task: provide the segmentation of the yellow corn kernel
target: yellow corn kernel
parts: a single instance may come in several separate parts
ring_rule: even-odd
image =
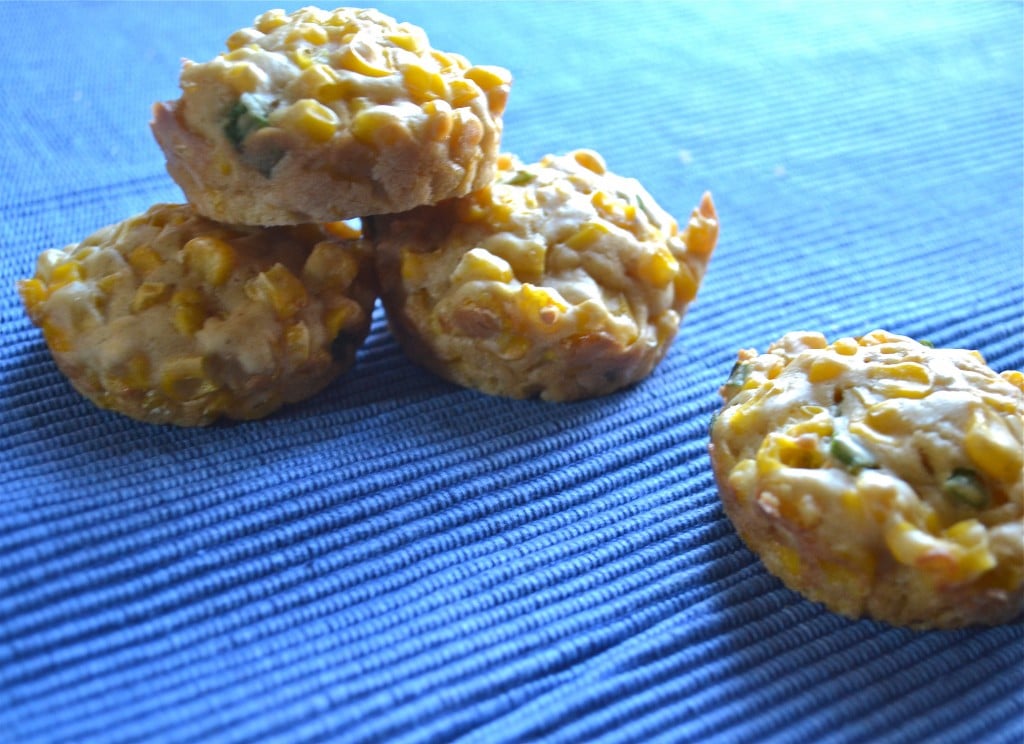
[[[389,147],[398,143],[408,136],[408,133],[400,121],[390,114],[382,110],[369,109],[358,112],[354,117],[350,126],[350,131],[355,138],[365,144],[377,147]]]
[[[846,370],[846,366],[838,360],[830,356],[822,356],[814,359],[809,368],[807,374],[809,382],[816,383],[825,382],[837,378]]]
[[[317,243],[304,264],[302,272],[303,281],[312,289],[321,291],[326,288],[336,292],[341,291],[350,286],[355,279],[360,269],[359,261],[355,254],[333,241],[322,241]]]
[[[604,174],[607,169],[604,159],[595,151],[587,149],[579,149],[572,153],[574,160],[583,167],[599,175]]]
[[[173,292],[170,299],[170,303],[172,310],[172,324],[178,332],[184,335],[192,335],[202,328],[206,318],[202,295],[195,289],[182,288]]]
[[[467,105],[479,97],[479,88],[472,81],[457,78],[449,82],[450,95],[449,100],[453,108],[459,108]]]
[[[295,66],[302,70],[309,69],[315,63],[315,59],[310,53],[308,49],[302,48],[298,48],[288,52],[289,57]]]
[[[325,44],[328,39],[328,35],[324,28],[314,23],[300,23],[290,30],[286,37],[286,42],[292,44],[302,41],[319,46]]]
[[[410,64],[403,70],[403,79],[405,87],[413,100],[419,103],[435,99],[446,99],[449,94],[448,85],[440,73],[428,70],[416,64]]]
[[[869,407],[865,413],[864,422],[872,429],[881,434],[889,436],[898,436],[910,433],[915,426],[904,414],[902,403],[900,399],[892,399],[879,402]]]
[[[337,60],[337,66],[352,72],[376,78],[388,76],[392,71],[385,60],[379,58],[379,55],[374,48],[368,45],[362,45],[358,48],[354,45],[348,45]]]
[[[310,98],[305,98],[297,101],[286,109],[273,120],[275,125],[318,143],[326,142],[333,137],[340,122],[336,113],[318,101]]]
[[[490,253],[482,248],[477,247],[471,249],[464,254],[452,272],[451,278],[452,282],[461,283],[478,280],[503,282],[507,283],[513,279],[513,272],[511,266],[503,259]]]
[[[66,329],[54,323],[48,319],[45,319],[40,326],[47,344],[53,352],[59,353],[68,351],[72,348],[71,337]]]
[[[577,251],[586,249],[602,238],[610,232],[609,228],[601,222],[588,222],[581,227],[577,232],[564,241],[565,245]]]
[[[308,327],[304,322],[300,321],[288,326],[284,334],[286,353],[291,360],[300,364],[309,358],[311,351],[311,335]]]
[[[247,284],[246,291],[250,298],[266,301],[273,307],[279,318],[285,319],[293,317],[305,306],[308,300],[307,294],[302,282],[281,263],[277,263],[268,270],[260,273]]]
[[[1000,377],[1007,381],[1016,388],[1024,393],[1024,373],[1016,370],[1007,370],[1000,373]]]
[[[257,18],[254,25],[257,30],[265,34],[272,32],[275,29],[287,23],[289,19],[283,10],[276,9],[265,12]]]
[[[70,260],[57,265],[53,268],[49,284],[49,288],[51,292],[59,288],[75,281],[79,281],[82,277],[81,268],[78,261]]]
[[[519,289],[519,305],[524,316],[531,319],[538,318],[543,326],[554,326],[563,313],[569,309],[568,304],[557,293],[529,283],[524,283]]]
[[[332,68],[324,64],[313,64],[301,73],[295,84],[297,93],[306,98],[312,98],[324,103],[332,103],[345,97],[347,90],[347,86]]]
[[[478,85],[482,90],[486,91],[506,85],[511,84],[511,77],[508,71],[502,67],[483,65],[475,65],[465,71],[464,76]]]
[[[859,346],[855,338],[848,337],[844,337],[836,340],[832,345],[833,349],[839,354],[846,356],[851,356],[856,354],[859,348]]]
[[[401,266],[400,271],[403,283],[408,287],[417,287],[422,285],[429,276],[429,270],[433,262],[432,254],[419,252],[406,248],[401,251]]]
[[[781,544],[777,544],[766,553],[766,557],[774,565],[773,567],[784,575],[792,577],[799,577],[802,571],[802,562],[797,551],[789,546]]]
[[[140,353],[132,356],[118,368],[116,374],[112,375],[109,383],[111,387],[118,388],[117,392],[136,391],[134,392],[149,390],[151,386],[150,379],[150,363],[146,355]]]
[[[678,264],[679,269],[673,281],[674,289],[677,301],[688,303],[694,300],[699,288],[699,280],[686,262]]]
[[[498,154],[496,161],[496,166],[499,171],[509,171],[516,165],[516,161],[513,155],[507,152],[503,152]]]
[[[140,313],[147,309],[164,301],[171,293],[172,287],[166,283],[160,282],[143,282],[137,289],[133,297],[131,304],[131,311],[134,313]]]
[[[867,377],[877,380],[876,387],[884,394],[891,397],[921,398],[928,394],[932,388],[932,374],[923,364],[916,362],[900,362],[895,364],[885,365],[872,365],[867,368]]]
[[[17,284],[17,289],[23,303],[30,313],[43,302],[47,299],[48,295],[47,287],[38,279],[32,278],[33,279],[20,280]]]
[[[323,228],[325,232],[334,237],[346,240],[352,240],[362,238],[362,231],[361,226],[354,225],[347,221],[342,220],[323,224]]]
[[[225,43],[228,51],[235,51],[255,42],[262,34],[254,28],[245,28],[233,32],[227,39]]]
[[[357,302],[348,298],[340,297],[337,303],[326,310],[324,316],[324,324],[328,338],[333,339],[337,337],[343,329],[356,325],[363,317],[363,311]]]
[[[384,37],[395,46],[407,51],[417,53],[422,49],[421,40],[415,35],[407,31],[389,33]]]
[[[422,109],[428,117],[427,132],[434,141],[442,141],[450,135],[453,129],[451,106],[445,100],[430,100],[422,104]]]
[[[970,420],[964,442],[966,453],[976,467],[991,478],[1004,482],[1021,481],[1024,442],[1022,442],[1021,419],[1017,417],[996,415],[983,409],[975,409]]]
[[[214,392],[218,389],[206,373],[203,358],[198,356],[174,359],[163,365],[160,376],[159,389],[168,398],[177,402],[184,402],[196,399]]]
[[[143,245],[135,248],[127,254],[126,259],[128,263],[136,273],[144,277],[163,265],[164,261],[160,254],[148,246]]]
[[[231,65],[225,73],[225,77],[229,85],[239,94],[255,91],[267,76],[254,65],[248,62],[241,62],[236,64]]]
[[[666,247],[660,245],[652,252],[642,255],[637,266],[637,275],[645,284],[659,289],[664,287],[674,280],[679,272],[680,267],[679,263]]]
[[[214,286],[220,286],[226,282],[235,266],[236,262],[235,252],[232,246],[224,240],[210,236],[198,236],[188,241],[181,249],[182,260],[186,271],[198,275],[204,283]]]

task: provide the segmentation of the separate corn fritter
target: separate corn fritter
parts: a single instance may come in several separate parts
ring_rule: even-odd
[[[694,300],[717,240],[718,223],[711,197],[706,194],[682,231],[636,180],[611,174],[600,155],[590,150],[580,150],[527,165],[507,153],[500,158],[497,175],[489,185],[468,196],[401,214],[377,216],[367,222],[367,234],[373,240],[383,300],[393,331],[411,358],[454,382],[491,394],[561,401],[603,395],[647,377],[662,358],[675,337],[687,305]]]
[[[31,320],[41,328],[54,359],[76,389],[96,404],[151,423],[204,426],[221,416],[246,420],[264,416],[282,405],[310,397],[353,364],[356,349],[367,336],[376,290],[366,244],[345,224],[260,229],[224,226],[201,217],[188,205],[158,204],[145,213],[106,228],[67,248],[42,252],[34,278],[19,281],[18,288]]]
[[[1017,617],[1024,601],[1024,489],[1021,470],[1024,445],[1024,375],[1016,371],[994,372],[976,351],[934,348],[884,330],[858,338],[840,338],[830,345],[820,333],[789,333],[762,354],[744,349],[721,393],[725,403],[711,427],[711,455],[724,508],[747,545],[790,587],[840,613],[922,628],[1001,623]]]
[[[511,79],[507,69],[472,64],[461,55],[433,49],[423,30],[370,9],[341,8],[331,11],[308,7],[289,14],[279,10],[268,11],[227,39],[228,50],[207,63],[185,62],[181,75],[182,96],[178,100],[155,105],[152,129],[167,158],[168,170],[201,214],[222,222],[256,225],[326,222],[408,209],[469,193],[485,185],[493,175]]]

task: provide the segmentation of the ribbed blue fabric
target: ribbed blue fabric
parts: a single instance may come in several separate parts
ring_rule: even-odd
[[[381,2],[381,10],[424,27],[436,46],[510,68],[516,77],[506,118],[505,147],[527,160],[581,146],[599,150],[614,171],[641,179],[662,205],[683,219],[708,189],[721,215],[721,242],[703,286],[669,355],[648,381],[603,399],[560,405],[492,398],[442,382],[407,361],[389,335],[380,307],[354,370],[316,397],[260,421],[191,430],[146,426],[92,407],[66,384],[12,289],[43,249],[65,245],[158,202],[182,199],[147,128],[151,103],[176,97],[180,59],[216,55],[228,34],[271,6],[248,3],[0,3],[6,62],[0,70],[0,215],[0,466],[0,740],[16,742],[442,742],[926,742],[1020,742],[1024,736],[1024,625],[925,633],[841,618],[783,588],[742,544],[721,510],[706,450],[708,421],[738,348],[763,347],[787,330],[812,329],[834,336],[882,328],[981,351],[996,369],[1024,367],[1022,7],[1020,3],[733,2]]]

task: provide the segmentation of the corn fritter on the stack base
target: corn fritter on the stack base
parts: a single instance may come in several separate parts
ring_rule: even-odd
[[[202,218],[189,205],[157,204],[144,213],[98,231],[80,243],[41,253],[34,277],[18,282],[18,289],[30,319],[40,328],[57,364],[78,391],[98,405],[146,422],[187,426],[206,425],[219,418],[250,419],[263,417],[282,405],[312,396],[353,364],[356,350],[368,333],[376,289],[368,248],[363,240],[344,225],[310,225],[264,229],[227,226]]]

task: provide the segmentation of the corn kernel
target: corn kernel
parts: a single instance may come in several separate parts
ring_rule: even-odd
[[[162,282],[143,282],[137,289],[133,297],[131,304],[131,311],[134,313],[140,313],[149,308],[162,302],[171,294],[172,286]]]
[[[82,276],[80,266],[77,261],[70,260],[54,266],[51,277],[49,288],[51,292],[70,283],[81,280]]]
[[[868,367],[867,372],[868,377],[879,381],[876,385],[880,392],[891,397],[923,398],[931,391],[933,381],[931,372],[923,364],[916,362],[901,362],[896,364],[884,365],[873,365]]]
[[[368,145],[380,147],[389,147],[398,143],[409,135],[400,121],[390,114],[381,110],[367,109],[356,114],[350,126],[351,133],[358,140]]]
[[[691,302],[696,297],[699,287],[699,280],[687,263],[681,263],[673,282],[676,299],[685,303]]]
[[[422,105],[423,112],[429,117],[428,130],[429,136],[435,141],[442,141],[450,135],[453,129],[453,125],[450,105],[444,100],[429,100]]]
[[[283,264],[277,263],[275,265],[250,280],[246,287],[247,294],[253,299],[260,299],[267,302],[273,307],[279,318],[285,319],[293,317],[304,307],[308,299],[306,291],[300,280],[293,275]]]
[[[659,289],[664,287],[674,280],[679,271],[679,263],[666,247],[659,245],[655,251],[642,255],[637,267],[637,275],[645,284]]]
[[[588,222],[581,227],[577,232],[564,241],[565,245],[577,251],[586,249],[602,238],[610,232],[607,226],[602,223],[596,222]]]
[[[319,143],[326,142],[334,136],[339,122],[338,116],[335,112],[314,99],[304,98],[296,102],[283,111],[274,121],[276,125]]]
[[[58,353],[70,351],[72,347],[71,338],[67,330],[46,318],[42,323],[41,327],[45,340],[52,351]]]
[[[235,252],[230,244],[219,238],[208,236],[198,236],[188,241],[181,250],[182,260],[186,271],[197,274],[204,282],[213,286],[220,286],[225,283],[230,276],[236,262]]]
[[[340,334],[342,330],[355,324],[364,315],[361,307],[352,299],[341,297],[337,304],[330,307],[326,310],[324,317],[324,326],[329,338],[334,339]]]
[[[511,266],[503,259],[479,247],[468,250],[462,257],[452,273],[451,278],[452,282],[461,283],[478,280],[493,281],[507,283],[513,279],[513,272]]]
[[[802,562],[797,551],[790,547],[782,544],[778,544],[766,554],[786,576],[798,577],[802,572]]]
[[[412,99],[419,103],[435,99],[446,99],[449,94],[448,84],[439,73],[427,70],[418,65],[410,64],[404,69],[403,76],[404,84]]]
[[[422,285],[426,280],[429,274],[429,269],[432,263],[432,254],[419,252],[407,249],[403,249],[401,253],[401,274],[403,282],[409,286],[416,287]]]
[[[159,386],[160,390],[170,399],[177,402],[184,402],[196,399],[214,392],[218,389],[209,378],[206,372],[203,358],[197,356],[171,360],[164,365],[161,371]]]
[[[900,436],[911,432],[915,426],[904,414],[903,407],[900,399],[893,399],[879,402],[869,407],[865,413],[864,422],[872,429],[884,435],[893,436]]]
[[[32,278],[33,279],[22,280],[17,283],[17,289],[22,301],[30,313],[35,308],[47,299],[48,295],[47,287],[38,279]]]
[[[342,220],[322,224],[324,231],[337,238],[348,240],[352,240],[360,238],[362,234],[361,226],[354,225],[347,221]]]
[[[385,60],[378,59],[378,55],[373,48],[368,45],[362,45],[358,48],[354,45],[348,45],[337,61],[337,66],[349,71],[376,78],[388,76],[392,73]]]
[[[137,246],[127,254],[126,259],[129,264],[136,273],[144,277],[163,265],[164,261],[162,257],[154,250],[148,246]]]
[[[284,337],[287,356],[292,360],[300,364],[309,358],[311,351],[311,335],[308,327],[304,322],[300,321],[299,322],[289,325],[285,331]]]
[[[192,335],[201,329],[206,319],[202,295],[195,289],[182,288],[177,290],[171,295],[170,302],[172,310],[172,324],[178,332],[184,335]]]
[[[964,442],[966,453],[977,468],[992,478],[1003,481],[1020,481],[1022,468],[1022,438],[1019,424],[1020,418],[1015,419],[1019,426],[1013,427],[1014,418],[995,415],[977,408],[971,416]]]
[[[277,9],[268,11],[257,18],[254,25],[257,30],[265,34],[267,34],[279,27],[288,23],[288,19],[284,11]]]
[[[449,101],[453,108],[460,108],[466,106],[478,97],[479,93],[479,88],[473,83],[466,79],[456,79],[449,82],[450,96]]]
[[[600,175],[605,173],[607,169],[606,164],[602,157],[595,151],[587,149],[580,149],[572,153],[574,160],[580,165],[596,174]]]
[[[318,46],[325,44],[328,39],[328,35],[324,28],[314,23],[300,23],[290,30],[286,37],[286,43],[294,43],[302,41]]]
[[[413,34],[405,31],[387,34],[385,38],[395,46],[406,51],[417,53],[422,49],[421,41]]]
[[[226,72],[225,76],[229,84],[239,94],[251,92],[255,91],[266,78],[266,74],[253,64],[246,62],[231,65]]]
[[[254,42],[263,35],[260,32],[252,28],[245,28],[234,32],[226,39],[226,46],[229,51],[235,51],[244,47]]]
[[[815,358],[808,370],[808,380],[813,383],[817,383],[832,380],[838,377],[845,371],[846,367],[843,363],[834,358],[827,356]]]
[[[1000,377],[1008,382],[1020,391],[1024,392],[1024,373],[1016,370],[1007,370],[1000,373]]]
[[[484,65],[476,65],[465,71],[464,76],[478,85],[482,90],[486,91],[503,86],[511,84],[511,77],[508,70],[500,67]]]
[[[850,337],[844,337],[836,340],[832,345],[833,349],[839,354],[846,356],[851,356],[856,354],[859,346],[856,340]]]
[[[299,96],[315,99],[324,103],[331,103],[346,97],[347,86],[332,68],[324,64],[314,64],[302,72],[295,83],[295,88]]]
[[[309,286],[318,290],[329,288],[335,291],[341,291],[351,285],[359,271],[359,262],[355,255],[340,245],[331,241],[321,241],[315,245],[303,267],[302,273],[303,279]],[[331,223],[344,225],[351,230],[345,223]]]

